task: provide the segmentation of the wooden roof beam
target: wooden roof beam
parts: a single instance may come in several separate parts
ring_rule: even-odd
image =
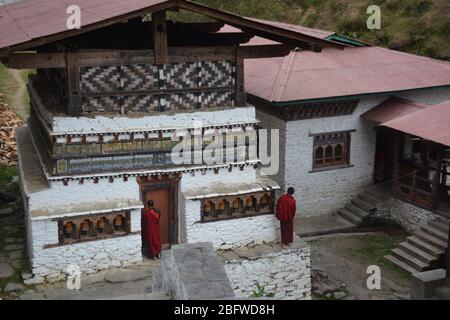
[[[284,43],[293,44],[299,47],[305,48],[328,47],[343,49],[343,45],[333,42],[321,39],[275,26],[266,24],[231,13],[215,9],[210,7],[185,0],[172,0],[182,9],[198,13],[219,21],[222,21],[232,26],[249,31],[255,34],[268,39]]]

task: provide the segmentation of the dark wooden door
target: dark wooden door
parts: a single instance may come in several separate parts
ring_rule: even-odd
[[[153,200],[155,209],[159,210],[161,214],[160,223],[161,244],[165,247],[164,245],[170,245],[170,217],[171,213],[170,200],[170,192],[169,188],[164,188],[162,189],[158,189],[150,190],[146,192],[146,196],[145,203],[149,200]]]

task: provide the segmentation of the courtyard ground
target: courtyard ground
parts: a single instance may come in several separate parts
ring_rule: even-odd
[[[311,246],[311,263],[313,270],[313,299],[409,299],[409,275],[396,267],[384,258],[387,253],[407,236],[403,232],[392,230],[360,234],[351,233],[320,236],[305,238]],[[20,198],[16,202],[9,204],[0,204],[0,298],[5,299],[168,299],[163,295],[151,293],[151,273],[158,265],[158,261],[146,260],[143,265],[120,270],[105,271],[82,278],[82,290],[78,291],[68,290],[64,281],[43,286],[25,286],[23,280],[30,276],[30,271],[26,248],[26,236],[22,204]],[[16,183],[12,182],[18,174],[16,166],[0,166],[0,189],[19,196],[19,191]],[[366,285],[368,275],[366,268],[371,265],[378,265],[381,270],[381,290],[369,290]],[[321,284],[326,277],[325,288],[320,288]]]
[[[410,296],[410,275],[389,262],[383,257],[397,244],[406,238],[406,234],[397,230],[389,230],[382,232],[359,234],[337,234],[325,236],[313,237],[306,239],[311,246],[311,263],[313,270],[313,291],[317,292],[313,295],[314,299],[336,299],[337,294],[327,293],[321,287],[322,283],[316,283],[322,279],[317,273],[325,275],[327,282],[331,283],[333,287],[339,288],[342,283],[342,289],[336,289],[341,299],[352,300],[407,300]],[[381,272],[381,290],[371,290],[367,288],[367,279],[371,274],[367,274],[367,268],[372,265],[380,266]]]

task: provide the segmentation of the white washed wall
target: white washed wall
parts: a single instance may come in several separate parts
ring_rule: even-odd
[[[376,132],[372,123],[360,120],[360,115],[382,102],[384,98],[373,98],[362,100],[352,115],[307,120],[291,121],[287,123],[286,136],[286,146],[285,150],[287,162],[285,172],[285,188],[292,186],[296,189],[295,196],[298,202],[299,215],[309,216],[327,213],[337,210],[347,203],[350,199],[360,192],[361,188],[371,183],[374,163],[376,140]],[[357,130],[351,133],[350,167],[320,172],[311,172],[313,165],[313,139],[312,134],[340,131]]]
[[[181,182],[181,191],[184,192],[190,188],[194,188],[205,187],[205,192],[209,186],[210,187],[217,183],[232,184],[247,183],[256,181],[256,170],[250,165],[244,167],[242,171],[237,167],[233,167],[232,171],[229,172],[228,168],[221,168],[217,174],[212,170],[206,170],[203,174],[200,170],[192,173],[184,173]]]
[[[266,293],[274,293],[276,299],[289,300],[311,300],[311,278],[310,247],[307,246],[290,250],[284,250],[274,253],[267,254],[257,258],[246,260],[238,260],[225,263],[225,269],[237,298],[248,298],[252,292],[256,288],[255,281],[265,287]]]
[[[254,217],[242,218],[213,222],[208,222],[204,223],[200,222],[201,214],[201,202],[198,200],[185,200],[186,234],[187,242],[190,243],[210,241],[216,249],[227,249],[247,245],[252,243],[257,244],[275,241],[279,232],[279,224],[273,215],[263,215]]]
[[[389,96],[375,96],[362,99],[355,111],[352,115],[293,121],[286,122],[257,110],[257,117],[263,128],[280,128],[280,172],[272,178],[280,184],[284,190],[291,186],[296,189],[295,197],[298,201],[298,209],[299,215],[306,216],[318,215],[335,211],[342,207],[360,192],[362,188],[372,183],[372,179],[376,141],[376,130],[372,122],[361,119],[360,115],[376,106]],[[357,130],[351,134],[350,163],[352,167],[321,172],[312,173],[313,138],[310,134],[346,130]],[[450,99],[450,89],[425,89],[401,93],[396,96],[430,105],[441,103]]]
[[[141,247],[141,236],[140,234],[114,238],[103,240],[98,240],[68,245],[59,246],[51,248],[43,248],[46,245],[58,244],[58,222],[50,219],[38,220],[31,221],[31,228],[33,239],[31,250],[32,254],[31,257],[32,271],[36,278],[56,279],[64,277],[64,273],[66,268],[71,265],[75,265],[80,267],[82,273],[92,273],[113,267],[119,267],[142,262]],[[131,219],[131,232],[141,231],[141,214],[140,210],[132,210],[130,215]]]
[[[251,106],[247,107],[233,108],[217,111],[206,111],[187,113],[179,113],[171,115],[159,115],[131,118],[123,116],[109,117],[104,116],[88,117],[55,117],[53,124],[53,133],[58,134],[72,133],[77,134],[82,133],[113,132],[140,131],[166,129],[189,128],[204,126],[203,127],[214,125],[225,125],[234,123],[251,122],[255,122],[255,108]]]
[[[122,178],[115,179],[114,182],[109,182],[108,179],[99,179],[99,183],[94,183],[92,179],[85,179],[83,184],[79,184],[79,180],[70,181],[66,187],[62,181],[57,181],[51,182],[50,188],[43,191],[31,194],[29,203],[30,211],[48,206],[58,206],[76,204],[88,202],[106,201],[112,199],[131,199],[140,200],[139,186],[135,178],[131,178],[125,183]]]

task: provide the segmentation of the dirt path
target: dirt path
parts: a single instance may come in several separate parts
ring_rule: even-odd
[[[20,70],[10,69],[8,69],[8,70],[15,81],[17,82],[18,86],[18,90],[14,93],[12,106],[10,106],[13,111],[23,120],[25,121],[28,117],[28,109],[24,104],[24,97],[26,93],[26,85],[20,73]]]
[[[409,287],[409,279],[403,277],[396,272],[387,268],[379,262],[355,256],[352,253],[354,249],[363,246],[368,236],[337,236],[333,238],[326,238],[310,241],[308,241],[311,246],[311,263],[313,268],[320,268],[334,281],[347,284],[349,295],[346,299],[367,300],[400,300],[409,299],[410,290]],[[369,276],[366,269],[370,265],[378,265],[381,270],[381,290],[369,290],[366,283]],[[381,233],[380,236],[383,237],[389,235]]]

